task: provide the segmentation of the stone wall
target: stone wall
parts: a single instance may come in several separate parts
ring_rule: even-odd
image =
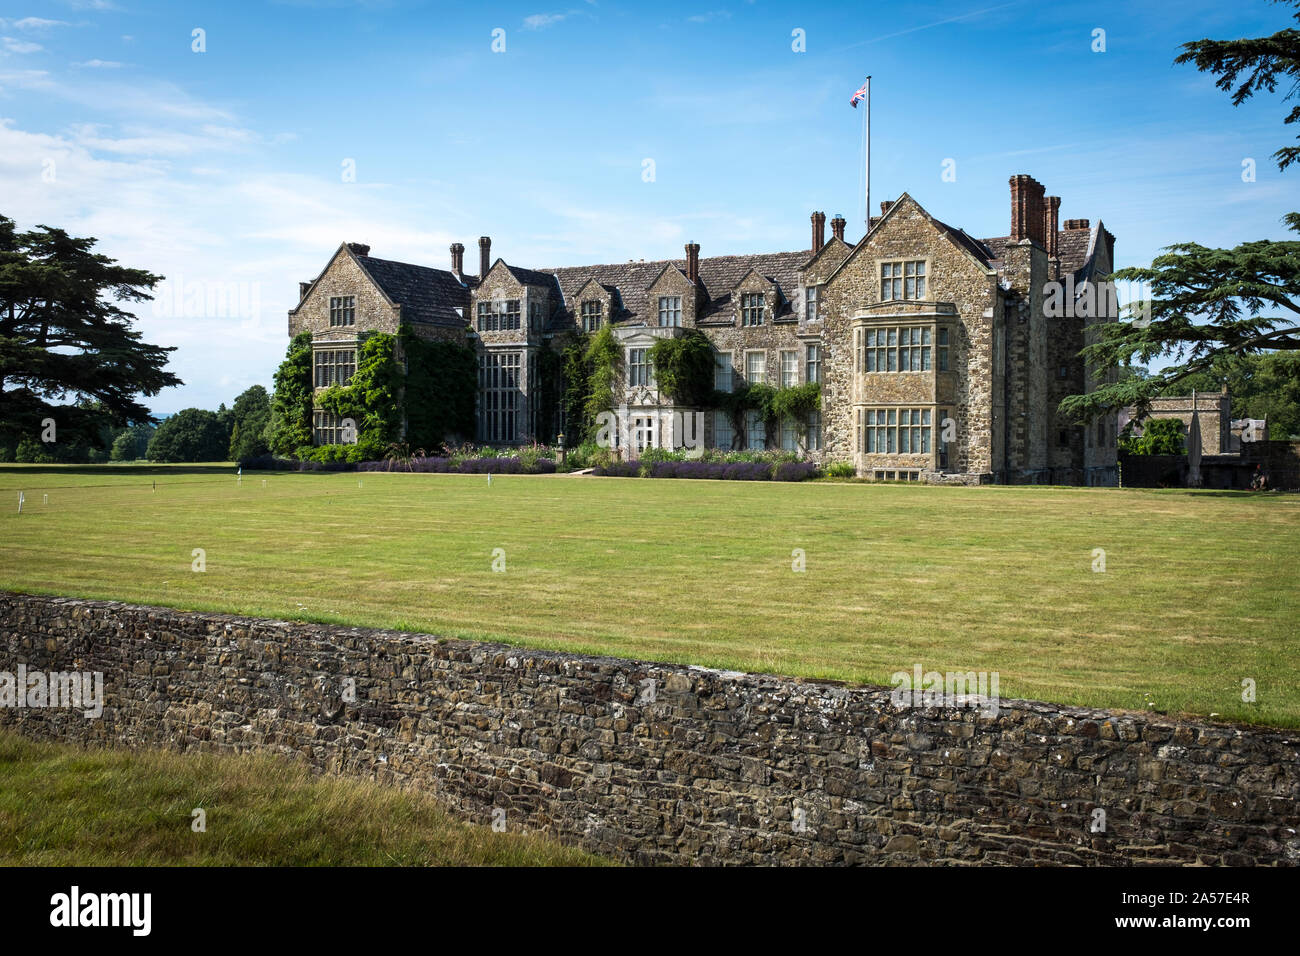
[[[1,709],[0,722],[35,737],[215,752],[264,751],[307,761],[312,767],[430,791],[469,819],[488,824],[500,807],[507,830],[532,829],[628,862],[694,864],[1018,864],[1295,864],[1300,862],[1300,734],[1007,700],[995,717],[970,709],[897,709],[887,690],[524,649],[394,632],[263,620],[0,592],[0,670],[103,671],[106,702],[102,720],[54,709]],[[1106,832],[1090,832],[1095,809],[1105,810]]]

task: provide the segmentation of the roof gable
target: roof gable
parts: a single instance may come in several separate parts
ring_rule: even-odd
[[[901,210],[908,209],[915,210],[931,225],[935,232],[959,249],[983,271],[990,271],[993,257],[989,249],[980,241],[975,239],[968,234],[936,219],[905,191],[885,212],[862,238],[845,259],[827,278],[828,282],[833,280],[869,246],[871,240],[880,234],[894,218],[903,214]]]
[[[358,258],[347,242],[343,242],[329,259],[319,274],[313,279],[295,307],[289,310],[289,314],[296,314],[304,303],[308,300],[320,282],[329,272],[341,256],[345,254],[356,262]],[[381,295],[389,306],[398,305],[385,290],[358,260],[357,264],[362,274]]]
[[[733,293],[749,282],[752,277],[755,277],[764,285],[775,290],[777,286],[776,282],[771,278],[763,274],[755,267],[751,267],[731,289]]]
[[[821,259],[828,254],[828,250],[842,251],[846,259],[854,247],[834,234],[830,240],[826,241],[818,251],[811,254],[799,268],[801,273],[809,270]]]

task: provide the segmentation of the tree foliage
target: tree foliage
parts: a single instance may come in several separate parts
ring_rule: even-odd
[[[214,412],[195,408],[187,408],[161,422],[154,434],[147,449],[147,456],[151,461],[164,462],[190,462],[225,461],[228,449],[229,435]]]
[[[590,336],[584,358],[589,369],[587,397],[584,406],[584,420],[595,422],[599,414],[614,409],[616,390],[621,380],[623,367],[623,352],[608,324]]]
[[[399,337],[406,360],[406,373],[403,381],[408,443],[431,450],[443,443],[456,444],[473,436],[475,429],[475,398],[477,386],[477,366],[474,350],[465,344],[427,341],[416,336],[409,326],[403,326]]]
[[[1167,356],[1179,362],[1144,381],[1130,377],[1102,385],[1090,394],[1069,396],[1060,405],[1062,412],[1076,420],[1086,420],[1117,406],[1135,405],[1141,414],[1152,396],[1167,392],[1180,382],[1185,389],[1192,378],[1232,356],[1248,356],[1272,350],[1300,350],[1300,243],[1260,240],[1224,250],[1184,242],[1170,246],[1149,267],[1120,270],[1112,278],[1150,283],[1151,298],[1129,307],[1142,321],[1100,324],[1097,341],[1084,348],[1083,355],[1095,364],[1099,380],[1111,369]],[[1234,106],[1260,92],[1275,93],[1279,82],[1288,86],[1283,102],[1300,94],[1300,31],[1290,28],[1267,37],[1226,40],[1205,39],[1185,43],[1176,63],[1192,63],[1201,71],[1217,74],[1216,87],[1231,92]],[[1300,159],[1300,147],[1288,146],[1273,154],[1281,171]],[[1287,114],[1284,124],[1300,123],[1300,104]],[[1300,231],[1300,212],[1284,216],[1291,227]],[[1292,5],[1300,9],[1300,0],[1274,0]]]
[[[1120,450],[1129,454],[1142,455],[1183,455],[1185,451],[1183,422],[1176,418],[1148,418],[1141,423],[1142,433],[1140,437],[1127,436],[1120,439],[1119,444]]]
[[[266,435],[271,415],[270,396],[262,385],[253,385],[235,398],[229,417],[231,422],[228,460],[240,461],[260,456],[269,452]]]
[[[358,454],[365,460],[378,459],[389,445],[399,440],[401,429],[401,373],[396,360],[396,336],[372,333],[358,346],[356,371],[347,386],[334,385],[325,390],[317,400],[321,408],[341,418],[351,419],[355,423]]]
[[[565,342],[561,350],[563,385],[562,403],[564,410],[567,446],[576,447],[594,438],[595,432],[595,419],[588,416],[588,401],[590,393],[591,366],[586,357],[590,342],[587,333],[577,333]]]
[[[267,443],[274,454],[286,456],[295,454],[298,449],[312,445],[313,378],[311,333],[305,331],[297,334],[290,342],[285,359],[275,373],[270,422],[267,431]]]
[[[156,429],[153,425],[146,423],[140,423],[121,430],[115,437],[111,446],[110,459],[114,461],[135,461],[146,457],[148,446]]]
[[[1231,91],[1234,107],[1260,92],[1275,93],[1279,82],[1289,87],[1283,97],[1283,103],[1300,95],[1300,31],[1289,27],[1266,37],[1225,40],[1203,39],[1182,44],[1184,52],[1175,59],[1177,64],[1194,63],[1199,71],[1219,74],[1215,86],[1226,92]],[[1300,146],[1287,146],[1276,151],[1273,156],[1281,170],[1300,160]],[[1291,108],[1284,120],[1285,125],[1300,122],[1300,103]],[[1300,7],[1296,0],[1274,0],[1274,2]],[[1300,8],[1292,17],[1300,22]]]
[[[0,215],[0,443],[39,438],[44,418],[56,421],[58,443],[101,442],[104,426],[151,420],[149,410],[136,399],[183,383],[165,368],[171,348],[148,345],[131,325],[135,317],[120,305],[152,299],[149,292],[161,277],[140,269],[127,268],[93,250],[96,239],[70,237],[65,231],[44,225],[27,232],[17,232],[13,221]]]
[[[1108,323],[1097,326],[1097,340],[1084,348],[1083,355],[1103,374],[1105,369],[1131,364],[1135,360],[1145,363],[1163,355],[1178,355],[1182,362],[1144,379],[1132,377],[1100,386],[1088,394],[1067,397],[1061,404],[1062,411],[1076,420],[1086,420],[1110,408],[1135,404],[1143,412],[1151,399],[1227,357],[1276,350],[1300,350],[1300,243],[1262,240],[1242,244],[1230,250],[1211,249],[1192,243],[1178,243],[1156,258],[1151,266],[1122,269],[1113,278],[1149,283],[1151,297],[1134,310],[1148,313],[1141,321]]]
[[[697,330],[691,329],[679,337],[659,339],[650,347],[649,354],[659,389],[675,403],[690,406],[706,406],[712,394],[715,369],[715,352],[707,337]]]
[[[1274,440],[1300,439],[1300,351],[1242,356],[1231,356],[1218,360],[1210,369],[1192,374],[1168,392],[1183,394],[1189,391],[1214,392],[1225,386],[1231,395],[1231,414],[1233,418],[1267,419],[1268,437]]]

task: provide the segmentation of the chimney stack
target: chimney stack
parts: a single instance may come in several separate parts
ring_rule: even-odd
[[[366,257],[364,256],[369,256],[371,246],[361,243],[349,242],[348,246],[355,255]]]
[[[689,242],[685,245],[686,259],[686,275],[689,281],[693,284],[698,283],[699,244],[694,242]]]
[[[825,224],[826,220],[825,213],[820,211],[816,211],[811,214],[812,230],[812,254],[815,255],[823,248],[825,240]]]
[[[304,298],[311,286],[312,282],[299,282],[299,289],[300,301]]]
[[[451,270],[458,278],[462,276],[463,272],[463,264],[464,248],[463,244],[457,242],[450,245],[451,263]]]
[[[887,213],[894,203],[894,201],[881,201],[880,205],[881,213],[881,218]]]
[[[844,234],[846,221],[842,214],[837,214],[831,221],[832,230],[833,236],[841,241],[844,241]]]
[[[1010,178],[1011,204],[1011,223],[1010,238],[1015,241],[1029,239],[1044,247],[1046,243],[1044,235],[1044,187],[1030,176],[1025,174],[1018,174]]]
[[[1044,230],[1046,242],[1046,248],[1049,258],[1055,258],[1059,257],[1058,246],[1059,210],[1061,200],[1058,196],[1049,196],[1045,198],[1044,217]]]
[[[1068,231],[1079,229],[1086,230],[1090,229],[1090,220],[1086,219],[1072,219],[1064,221],[1064,229]]]
[[[490,258],[491,240],[489,236],[481,236],[478,241],[480,254],[480,263],[479,280],[481,283],[485,279],[491,264]]]

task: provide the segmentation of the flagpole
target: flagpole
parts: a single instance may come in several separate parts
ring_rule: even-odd
[[[871,77],[869,74],[866,79],[866,111],[864,115],[865,133],[865,167],[864,171],[865,191],[865,207],[864,214],[866,231],[870,230],[870,213],[871,209],[870,192],[870,114],[871,104],[870,89]]]

